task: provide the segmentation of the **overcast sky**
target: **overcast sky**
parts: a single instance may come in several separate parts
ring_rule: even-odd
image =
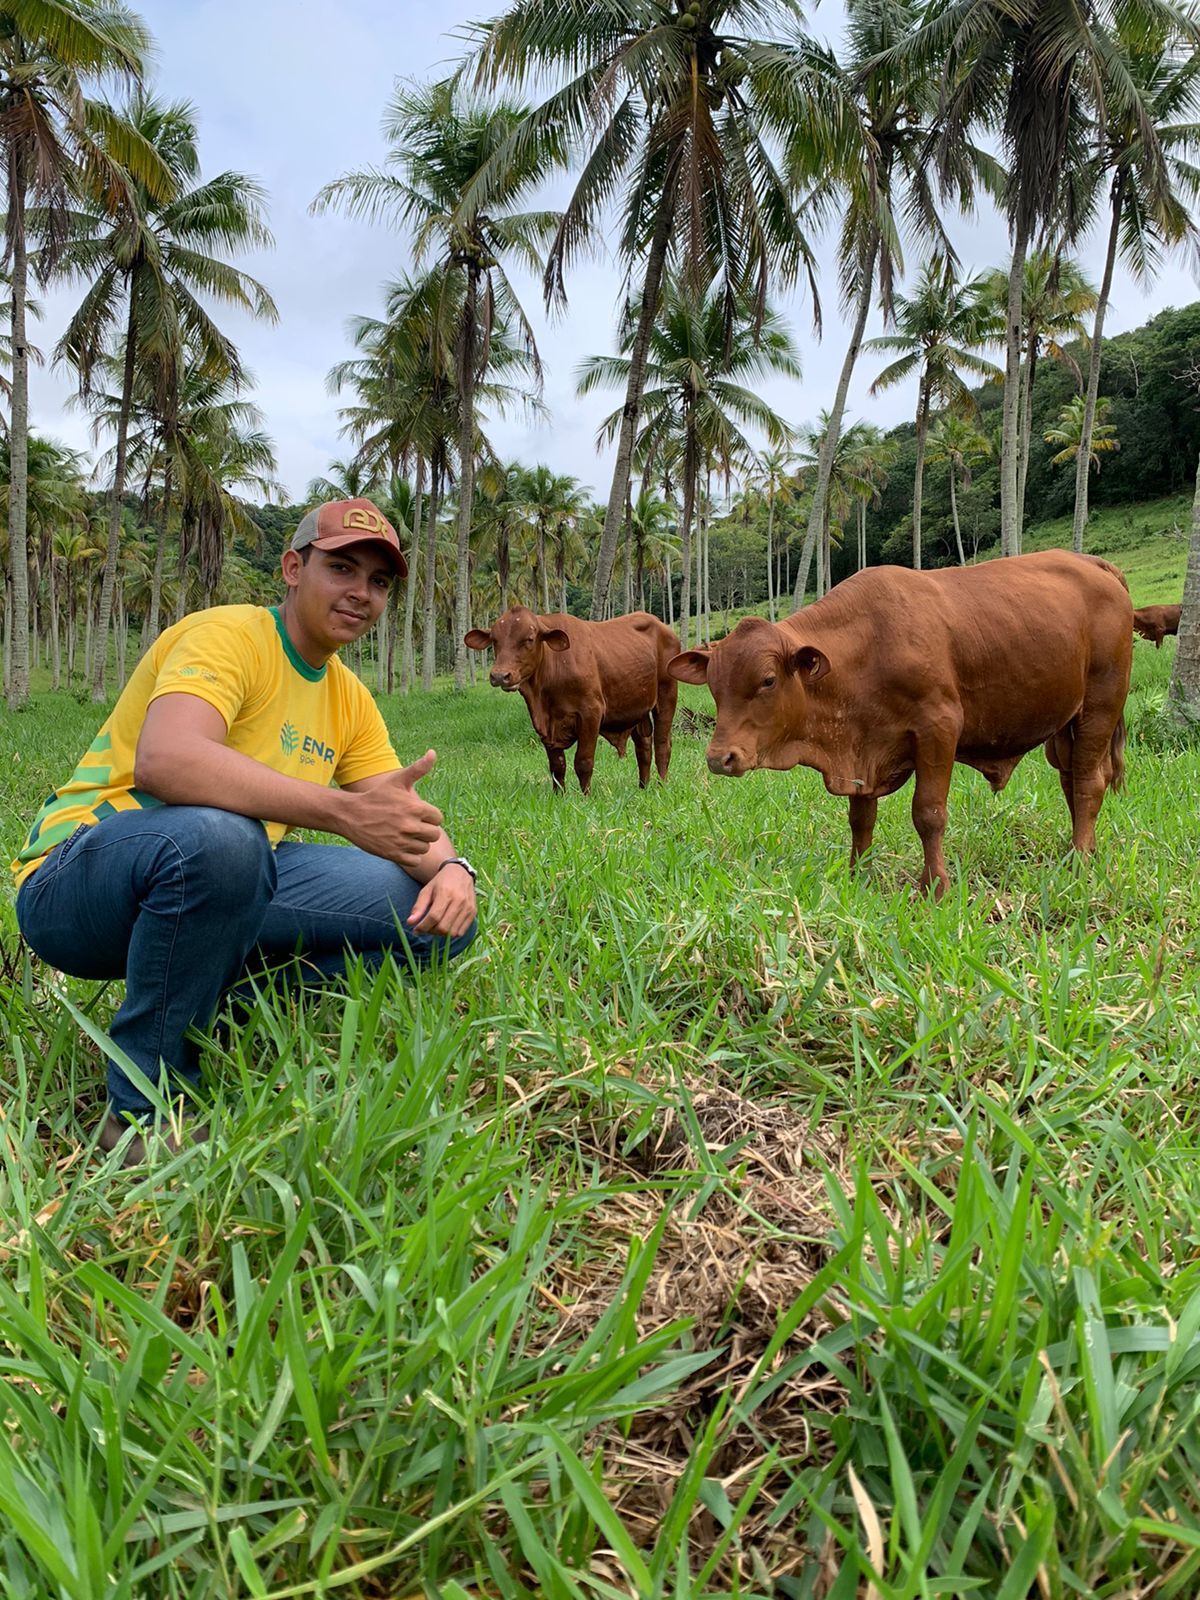
[[[239,259],[239,264],[266,283],[281,310],[278,325],[266,327],[223,309],[218,315],[243,352],[291,500],[301,500],[308,481],[349,451],[338,433],[337,402],[325,389],[326,373],[351,351],[344,324],[351,313],[376,314],[381,308],[381,285],[412,266],[407,240],[384,227],[351,222],[333,214],[311,217],[307,209],[320,186],[344,172],[380,161],[385,152],[380,120],[397,78],[440,76],[462,51],[454,30],[494,9],[487,0],[140,0],[133,0],[157,39],[153,86],[166,97],[191,99],[197,109],[204,177],[230,168],[254,175],[267,187],[275,250]],[[611,475],[611,457],[595,452],[596,425],[619,398],[576,399],[574,372],[583,357],[611,349],[621,278],[611,260],[577,266],[568,280],[569,311],[551,322],[544,316],[538,282],[517,278],[545,362],[547,421],[495,421],[489,431],[499,454],[573,474],[603,497]],[[845,328],[837,302],[833,239],[822,240],[824,339],[815,342],[807,294],[782,302],[803,351],[804,380],[766,384],[762,391],[790,422],[803,424],[829,403],[844,352]],[[1191,302],[1199,291],[1181,261],[1172,261],[1147,293],[1118,271],[1106,331],[1115,333],[1143,322],[1154,309]],[[88,419],[64,406],[72,388],[68,374],[49,365],[30,378],[33,427],[79,448],[91,447]],[[866,391],[885,358],[866,352],[851,390],[850,413],[889,426],[912,415],[916,393],[900,387],[873,401]],[[1007,246],[1004,225],[991,209],[954,230],[966,270],[1003,264]],[[46,315],[32,337],[49,354],[83,291],[77,286],[42,295]],[[814,15],[814,32],[836,41],[842,8],[830,0]],[[1099,280],[1104,242],[1097,234],[1079,250],[1084,268]]]

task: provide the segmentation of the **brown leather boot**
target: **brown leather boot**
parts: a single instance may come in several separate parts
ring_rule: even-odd
[[[152,1132],[156,1148],[161,1154],[174,1154],[187,1145],[206,1141],[209,1135],[208,1126],[198,1121],[196,1114],[185,1110],[174,1114],[170,1124],[160,1124],[156,1132],[153,1124],[138,1125],[110,1111],[100,1131],[98,1142],[100,1150],[111,1152],[119,1145],[131,1128],[136,1130],[122,1153],[121,1166],[127,1168],[142,1164],[146,1158],[146,1132]]]

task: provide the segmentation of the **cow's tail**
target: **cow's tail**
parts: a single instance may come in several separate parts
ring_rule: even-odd
[[[1121,584],[1128,593],[1129,587],[1128,582],[1125,574],[1119,567],[1099,556],[1091,556],[1090,560],[1114,576]]]
[[[1112,770],[1111,787],[1115,790],[1123,789],[1125,781],[1125,757],[1126,731],[1123,713],[1118,719],[1110,743],[1110,755]]]

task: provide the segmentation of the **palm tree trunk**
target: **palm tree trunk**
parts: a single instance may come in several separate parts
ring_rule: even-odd
[[[141,654],[145,654],[157,639],[159,633],[163,574],[171,482],[171,464],[169,459],[165,466],[162,492],[160,500],[155,557],[152,574],[150,599],[145,629],[141,643]]]
[[[72,682],[75,670],[78,628],[77,627],[77,601],[76,584],[73,563],[65,562],[65,584],[64,595],[66,611],[66,674],[68,689]]]
[[[857,567],[860,572],[866,565],[866,521],[867,507],[865,499],[860,499],[858,507],[858,556]]]
[[[663,195],[650,244],[643,286],[638,328],[631,351],[629,372],[612,482],[607,503],[590,609],[590,620],[597,621],[603,617],[608,598],[631,471],[633,449],[645,378],[645,371],[674,215],[674,204],[668,193]]]
[[[704,631],[706,646],[711,646],[711,610],[710,530],[711,522],[711,473],[706,482],[702,528],[703,538]]]
[[[1168,694],[1168,701],[1173,719],[1179,726],[1194,729],[1200,726],[1200,465],[1198,465],[1189,547],[1176,652]]]
[[[416,461],[413,524],[408,563],[408,573],[405,590],[405,607],[401,675],[401,693],[408,694],[415,677],[414,638],[415,599],[417,584],[423,504],[425,461],[419,454]],[[392,664],[389,660],[389,693],[393,685]]]
[[[702,484],[697,489],[694,544],[695,556],[694,636],[697,648],[702,647],[706,644],[704,632],[704,611],[705,607],[703,573],[703,556],[705,532],[705,500]]]
[[[436,567],[438,514],[443,467],[442,448],[438,445],[431,463],[431,479],[425,542],[425,565],[423,603],[422,687],[426,692],[432,689],[436,658]]]
[[[124,688],[127,676],[126,660],[127,654],[127,615],[125,609],[123,587],[118,578],[114,593],[113,627],[119,690]]]
[[[960,566],[965,566],[966,560],[961,533],[956,494],[956,473],[953,459],[949,465],[950,493],[950,499],[952,515],[958,558]]]
[[[775,507],[775,497],[770,479],[768,485],[767,567],[769,618],[773,624],[776,620],[776,611],[773,536],[773,530]]]
[[[1021,448],[1019,472],[1018,497],[1022,534],[1025,509],[1027,476],[1031,450],[1033,399],[1038,357],[1038,337],[1036,333],[1031,333],[1026,351],[1024,400],[1021,421]],[[1018,549],[1015,553],[1020,553],[1022,539],[1018,537]]]
[[[11,606],[6,634],[10,656],[7,697],[9,709],[19,709],[28,701],[30,682],[28,560],[28,349],[26,341],[26,309],[27,281],[25,165],[22,151],[10,148],[8,180],[11,211],[12,371],[10,440],[9,545],[10,578],[5,601]]]
[[[539,512],[536,525],[536,563],[537,569],[536,590],[539,596],[543,614],[549,613],[549,600],[544,517]]]
[[[7,696],[11,680],[12,654],[12,582],[6,580],[4,590],[3,651],[3,686]]]
[[[1019,553],[1021,540],[1021,508],[1019,498],[1019,453],[1020,449],[1019,416],[1023,319],[1022,306],[1024,269],[1028,238],[1027,224],[1020,213],[1014,228],[1013,250],[1008,286],[1005,383],[1002,413],[1001,471],[1001,555],[1006,556]]]
[[[1103,277],[1095,312],[1090,354],[1084,417],[1076,466],[1075,500],[1072,536],[1072,549],[1082,554],[1084,532],[1088,520],[1089,476],[1091,448],[1095,421],[1101,368],[1103,328],[1111,287],[1119,238],[1122,203],[1122,179],[1119,174],[1112,187],[1112,217]]]
[[[116,583],[121,523],[121,503],[124,491],[128,426],[137,349],[136,318],[136,280],[131,280],[121,404],[118,419],[112,502],[100,595],[100,607],[95,637],[96,647],[92,668],[92,700],[97,703],[105,701],[108,635]]]
[[[478,276],[475,267],[469,267],[458,354],[459,420],[459,446],[460,462],[456,557],[454,682],[456,690],[465,690],[467,681],[467,650],[464,637],[470,627],[470,540],[475,468],[474,455],[475,435],[476,335]]]
[[[52,689],[57,691],[61,686],[62,656],[57,578],[53,557],[51,556],[48,572],[49,606],[50,613]]]
[[[670,551],[668,547],[664,551],[665,583],[665,598],[668,626],[674,629],[675,622],[674,615],[673,585],[671,565]]]
[[[691,592],[691,536],[698,477],[698,464],[694,428],[689,414],[685,427],[686,434],[682,512],[680,525],[681,539],[681,591],[679,607],[679,632],[683,651],[689,648]]]
[[[849,387],[860,350],[872,301],[875,265],[878,249],[878,233],[872,229],[860,270],[860,286],[855,320],[818,459],[817,477],[806,535],[799,562],[793,601],[794,611],[802,607],[814,553],[827,522],[828,493]]]
[[[566,555],[566,528],[564,524],[559,529],[556,547],[556,571],[560,612],[565,615],[567,610]]]
[[[929,396],[924,377],[920,383],[916,435],[916,457],[913,500],[913,568],[919,572],[922,568],[922,521],[923,479],[928,428]]]

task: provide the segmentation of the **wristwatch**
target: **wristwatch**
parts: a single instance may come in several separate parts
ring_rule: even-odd
[[[436,871],[440,872],[446,865],[456,865],[462,868],[469,876],[474,884],[477,878],[476,870],[466,858],[461,856],[455,856],[442,861]]]

